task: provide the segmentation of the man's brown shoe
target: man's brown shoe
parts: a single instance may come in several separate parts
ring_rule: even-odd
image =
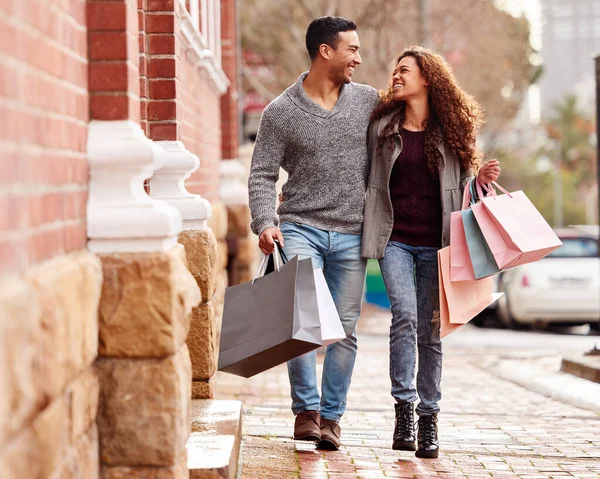
[[[304,411],[296,415],[294,430],[294,440],[315,441],[319,441],[321,438],[320,419],[320,415],[318,411],[314,411],[308,410],[309,411]]]
[[[320,423],[321,440],[318,445],[318,449],[333,450],[338,450],[340,446],[341,429],[339,425],[336,421],[323,418],[321,418]]]

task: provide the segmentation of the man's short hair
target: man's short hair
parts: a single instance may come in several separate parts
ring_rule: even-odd
[[[307,30],[306,37],[306,46],[311,60],[315,59],[318,53],[320,45],[327,44],[336,50],[339,39],[338,33],[343,32],[357,30],[357,25],[352,21],[341,17],[323,16],[312,21]]]

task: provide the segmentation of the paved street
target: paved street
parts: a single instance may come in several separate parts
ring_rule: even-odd
[[[389,393],[387,333],[390,313],[369,309],[361,320],[359,331],[359,353],[345,415],[342,420],[342,449],[337,452],[316,451],[313,444],[291,441],[293,424],[286,367],[281,366],[248,380],[225,374],[218,374],[218,398],[236,398],[244,402],[244,434],[241,479],[400,478],[422,477],[469,478],[500,477],[541,478],[565,477],[600,478],[600,385],[558,372],[561,354],[582,353],[600,341],[600,336],[480,329],[467,325],[444,340],[444,366],[442,411],[440,417],[441,454],[438,460],[416,459],[413,453],[390,450],[393,424],[393,401]]]

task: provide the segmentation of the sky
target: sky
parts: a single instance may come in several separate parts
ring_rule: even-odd
[[[530,38],[533,48],[537,50],[541,49],[542,38],[541,23],[541,6],[539,0],[496,0],[497,5],[516,16],[523,15],[529,20],[531,27],[531,34]]]
[[[540,51],[542,46],[542,24],[540,0],[496,0],[496,4],[507,11],[516,16],[524,15],[529,21],[531,29],[530,36],[530,41],[532,46],[535,50]],[[528,113],[529,119],[534,125],[540,122],[540,93],[538,85],[533,85],[529,87],[528,102]]]

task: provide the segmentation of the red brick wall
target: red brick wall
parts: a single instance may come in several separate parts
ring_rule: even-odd
[[[221,97],[221,119],[223,131],[222,134],[222,154],[224,159],[235,159],[238,155],[238,108],[237,99],[238,95],[237,86],[237,57],[236,52],[237,46],[235,1],[223,1],[221,11],[221,35],[222,67],[230,82],[229,90]]]
[[[146,41],[146,46],[140,48],[140,60],[141,84],[147,83],[147,106],[143,106],[146,100],[142,98],[142,125],[148,124],[147,136],[155,141],[182,140],[188,150],[199,156],[202,166],[189,180],[187,185],[190,192],[198,193],[210,200],[218,200],[219,178],[219,167],[221,156],[220,97],[206,75],[185,52],[190,47],[182,37],[181,22],[186,13],[177,0],[140,0],[143,11],[141,17],[145,31],[140,32],[140,38]],[[144,63],[148,64],[145,68],[146,78],[144,78]]]
[[[147,0],[147,9],[145,13],[145,33],[147,41],[146,48],[148,62],[147,67],[148,96],[147,110],[148,130],[147,135],[155,141],[178,140],[180,136],[180,122],[178,118],[180,81],[178,77],[178,67],[181,61],[180,22],[181,7],[178,0]]]
[[[86,9],[86,0],[73,0],[66,2],[23,0],[5,0],[0,3],[0,147],[0,273],[24,271],[28,266],[61,254],[85,248],[86,228],[85,224],[88,175],[86,152],[88,120]]]
[[[87,0],[87,13],[89,44],[89,71],[90,115],[91,119],[108,121],[129,119],[138,122],[140,121],[140,103],[138,19],[137,0]]]
[[[147,113],[148,91],[148,79],[147,75],[149,59],[148,54],[146,27],[146,22],[147,0],[138,0],[138,5],[139,41],[138,45],[139,49],[139,63],[140,85],[140,124],[147,137],[149,133]]]
[[[198,69],[193,66],[186,56],[182,70],[182,139],[187,149],[197,155],[200,160],[200,167],[188,180],[186,184],[188,191],[201,195],[210,201],[216,201],[219,197],[219,188],[221,148],[220,97],[206,76],[198,74]]]
[[[0,273],[24,271],[29,265],[86,247],[86,211],[88,191],[87,137],[89,120],[131,120],[139,123],[153,140],[182,140],[188,149],[200,157],[201,167],[188,181],[188,189],[213,201],[218,199],[219,169],[223,146],[227,158],[235,158],[233,138],[237,137],[230,100],[223,102],[205,72],[192,62],[181,40],[179,2],[175,0],[1,0],[0,5],[0,183]],[[232,46],[224,45],[224,68],[231,69]],[[235,0],[224,0],[222,16],[228,19],[233,14],[227,5]],[[222,139],[221,105],[228,109],[223,113],[225,134]],[[232,34],[223,20],[224,35]]]

